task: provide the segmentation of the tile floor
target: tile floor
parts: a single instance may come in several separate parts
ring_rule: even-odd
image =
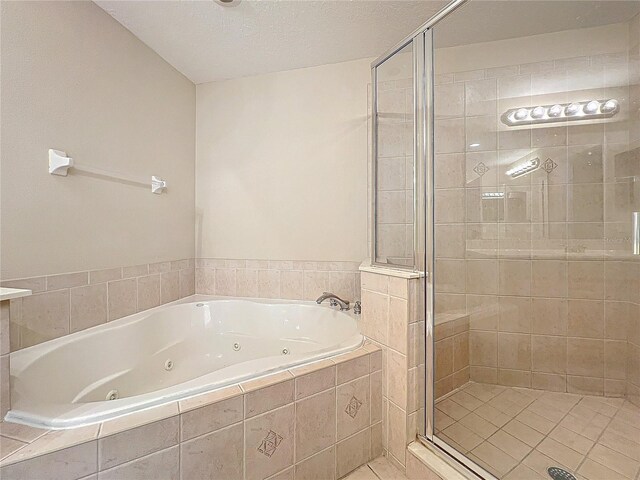
[[[346,476],[341,480],[408,480],[408,478],[390,463],[389,463],[385,457],[379,457],[360,467]]]
[[[437,402],[435,424],[438,436],[498,477],[507,480],[548,480],[547,467],[558,466],[573,473],[580,480],[640,480],[640,409],[623,399],[590,396],[475,383],[469,383],[453,394]]]

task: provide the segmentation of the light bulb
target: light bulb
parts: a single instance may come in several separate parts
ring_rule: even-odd
[[[550,107],[548,111],[548,115],[551,117],[558,117],[562,114],[562,110],[563,110],[562,106],[558,104],[556,104],[551,107]]]
[[[607,101],[601,106],[601,111],[604,113],[609,113],[613,112],[617,110],[619,105],[616,99],[611,99]]]
[[[541,106],[538,106],[534,108],[531,113],[531,117],[537,119],[542,118],[545,114],[545,108]]]
[[[565,110],[566,115],[570,116],[574,116],[579,113],[580,109],[581,111],[581,107],[579,104],[573,103],[569,105],[568,105]]]
[[[517,120],[523,120],[527,117],[529,113],[527,109],[523,108],[520,108],[515,112],[514,117]]]
[[[600,103],[595,100],[593,100],[584,105],[583,110],[585,114],[593,114],[597,112],[599,107],[600,107]]]

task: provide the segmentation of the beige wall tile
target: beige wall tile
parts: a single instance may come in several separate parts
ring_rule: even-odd
[[[626,302],[615,302],[605,301],[605,330],[604,334],[605,338],[615,340],[626,340],[628,337],[632,319],[632,306]]]
[[[258,270],[258,296],[264,298],[280,298],[280,272],[276,270]]]
[[[195,277],[196,287],[195,285],[196,293],[201,294],[208,294],[212,295],[215,294],[215,268],[196,268]]]
[[[388,292],[389,277],[385,275],[375,274],[367,272],[361,272],[361,288],[367,290],[373,291],[374,292],[387,294]]]
[[[370,414],[370,423],[374,424],[382,420],[383,391],[382,382],[383,382],[382,375],[382,371],[378,371],[370,374],[370,403],[371,407]]]
[[[336,401],[337,409],[337,436],[338,440],[342,440],[370,425],[370,384],[369,375],[337,387]]]
[[[8,354],[0,356],[0,415],[3,419],[11,406],[10,376],[10,357]]]
[[[408,350],[408,301],[397,297],[389,297],[389,304],[388,339],[388,346],[396,350],[401,353],[406,354]]]
[[[243,396],[237,396],[227,399],[186,412],[184,412],[180,415],[181,429],[181,437],[183,441],[223,428],[232,424],[243,420]]]
[[[532,344],[531,348],[532,356],[532,370],[535,372],[565,374],[567,367],[567,340],[563,337],[532,335],[531,340]]]
[[[532,302],[530,297],[503,296],[499,298],[499,331],[503,332],[520,333],[531,333]]]
[[[180,270],[179,273],[180,293],[180,297],[183,298],[195,294],[195,271],[193,267],[188,269]]]
[[[122,268],[118,267],[119,268],[115,268],[99,270],[89,271],[89,283],[92,284],[105,283],[111,281],[118,280],[122,278]]]
[[[171,271],[171,263],[170,261],[166,261],[164,262],[158,262],[152,263],[148,265],[149,271],[150,274],[159,273],[165,273]]]
[[[178,271],[169,271],[171,272],[161,273],[161,299],[162,303],[166,303],[174,301],[180,299],[180,277]]]
[[[331,446],[336,442],[336,390],[332,388],[326,391],[296,402],[295,460],[298,462]]]
[[[568,265],[566,261],[550,260],[534,260],[532,263],[532,278],[531,293],[533,296],[546,297],[565,297],[567,294],[567,277]]]
[[[383,344],[387,344],[389,306],[389,296],[377,293],[367,290],[362,290],[362,311],[361,322],[363,333],[372,339]]]
[[[245,393],[244,399],[245,403],[244,410],[245,418],[249,418],[290,403],[294,402],[294,381],[292,379]],[[247,384],[241,384],[243,390]]]
[[[470,346],[470,364],[474,366],[486,366],[493,367],[497,366],[497,333],[491,332],[471,331],[469,340]]]
[[[498,368],[498,384],[502,385],[518,387],[522,387],[531,388],[531,376],[532,374],[530,370],[516,370]]]
[[[533,372],[532,375],[532,388],[537,389],[561,392],[566,392],[566,376],[559,374],[553,374]]]
[[[453,337],[453,367],[454,371],[458,371],[464,368],[469,366],[469,332],[464,332],[466,333],[459,334]]]
[[[408,375],[408,364],[406,356],[400,354],[392,350],[388,350],[387,357],[387,374],[388,390],[387,394],[389,399],[401,407],[406,408],[407,401]]]
[[[111,468],[152,453],[179,444],[179,419],[177,415],[169,418],[99,439],[98,444],[98,461],[100,470]]]
[[[177,480],[180,478],[179,469],[179,459],[180,453],[179,446],[175,446],[168,449],[157,452],[111,469],[105,470],[99,473],[100,480],[116,480],[120,479],[135,480],[145,480],[151,478],[161,478],[169,480]]]
[[[136,313],[137,309],[137,281],[134,277],[129,279],[121,280],[108,283],[108,295],[109,321],[113,320]]]
[[[570,300],[568,302],[568,328],[567,332],[569,336],[596,338],[604,338],[604,302],[600,301],[582,300]]]
[[[329,275],[328,272],[320,271],[304,271],[303,278],[303,291],[305,300],[316,300],[323,292],[327,291],[327,287],[329,279]]]
[[[298,375],[295,369],[292,371],[295,377],[295,396],[296,400],[315,394],[332,387],[335,385],[336,373],[336,367],[332,365],[326,367],[310,373]]]
[[[181,479],[210,478],[222,478],[232,480],[241,480],[243,476],[243,463],[244,439],[243,424],[237,424],[185,442],[180,445],[181,453]],[[256,445],[248,445],[247,449],[255,449]]]
[[[392,403],[389,403],[388,412],[389,429],[388,448],[390,453],[403,465],[405,465],[405,453],[407,441],[406,426],[406,412]]]
[[[304,299],[303,278],[303,271],[281,271],[281,297],[285,299]]]
[[[321,479],[325,480],[335,480],[336,450],[335,446],[331,446],[331,447],[317,454],[302,461],[295,466],[295,480],[317,480]]]
[[[66,289],[23,297],[22,302],[21,337],[21,346],[26,347],[68,334],[69,332],[69,290]]]
[[[86,285],[88,284],[88,272],[80,272],[76,273],[71,273],[49,276],[46,278],[47,290],[56,290],[66,288],[76,287]]]
[[[366,462],[370,459],[370,442],[371,436],[369,427],[360,432],[336,444],[336,475],[339,479]]]
[[[261,479],[286,468],[294,463],[294,434],[295,412],[294,405],[290,404],[265,414],[254,417],[245,421],[244,425],[245,431],[245,480]]]
[[[567,375],[567,392],[572,393],[603,396],[604,392],[604,379],[601,377],[588,377]]]
[[[155,307],[161,304],[161,274],[154,274],[137,278],[137,310],[140,311]]]
[[[576,338],[570,337],[567,340],[567,374],[594,377],[604,377],[604,340]]]
[[[92,441],[37,457],[0,468],[0,477],[4,480],[19,480],[39,478],[80,478],[97,472],[96,456],[98,442]]]
[[[467,293],[476,294],[498,294],[498,266],[496,262],[492,260],[467,260],[466,272],[467,278],[466,282],[467,288]]]
[[[357,352],[352,352],[333,358],[333,360],[336,364],[336,381],[338,385],[363,376],[369,373],[370,369],[368,354],[362,355]]]
[[[499,290],[501,295],[516,295],[520,296],[529,295],[531,291],[531,262],[518,260],[501,260],[499,264],[500,285]]]
[[[605,340],[604,347],[604,374],[605,378],[610,379],[624,380],[627,376],[626,370],[627,366],[627,347],[626,342],[620,341],[613,341]]]
[[[0,302],[0,355],[3,355],[10,352],[10,300],[7,300]]]
[[[524,334],[498,333],[498,367],[515,370],[531,370],[531,339],[530,335]]]
[[[568,313],[568,300],[551,298],[532,298],[532,333],[536,334],[553,335],[566,335],[567,331]]]
[[[638,301],[638,296],[640,289],[640,266],[635,262],[624,262],[606,261],[604,263],[605,267],[604,271],[605,285],[605,299],[609,300],[628,301]]]
[[[140,264],[142,265],[128,266],[122,268],[122,278],[124,279],[128,278],[141,276],[149,274],[149,266],[146,264]]]
[[[568,293],[570,298],[597,299],[604,299],[604,262],[598,261],[570,261],[568,268]]]
[[[70,331],[71,333],[107,322],[107,284],[102,284],[71,288],[70,291]]]
[[[0,285],[3,287],[32,290],[32,293],[38,293],[46,291],[46,277],[33,277],[29,278],[9,280],[4,280],[0,282]]]

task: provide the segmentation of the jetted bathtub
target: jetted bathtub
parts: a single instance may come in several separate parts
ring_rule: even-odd
[[[131,412],[180,399],[355,349],[364,342],[352,314],[314,303],[195,296],[187,303],[175,303],[143,312],[96,327],[15,352],[11,354],[12,407],[5,420],[50,429],[66,429],[96,423]]]

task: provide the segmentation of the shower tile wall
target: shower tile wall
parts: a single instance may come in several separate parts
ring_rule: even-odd
[[[560,59],[482,70],[436,75],[435,99],[436,269],[436,326],[453,314],[469,314],[469,347],[470,379],[479,382],[601,395],[620,396],[639,392],[639,362],[640,264],[631,254],[631,212],[640,210],[640,191],[627,170],[640,174],[637,149],[633,161],[622,162],[640,142],[638,115],[638,17],[629,28],[636,42],[629,50],[596,56]],[[617,98],[622,109],[612,120],[519,129],[502,125],[500,114],[514,107],[595,99]],[[516,161],[539,156],[543,168],[515,179],[504,174]],[[482,193],[503,193],[503,198],[483,199]],[[445,393],[452,387],[436,383],[437,393]]]
[[[377,187],[377,250],[378,261],[402,265],[413,265],[413,125],[413,91],[412,78],[378,82],[378,136]]]

